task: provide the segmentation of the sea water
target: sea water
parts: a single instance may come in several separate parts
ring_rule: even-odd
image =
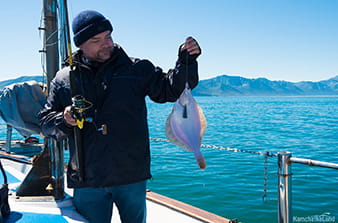
[[[208,124],[202,143],[205,144],[259,152],[270,152],[276,154],[281,151],[289,151],[295,157],[338,163],[338,97],[195,97],[205,113]],[[247,223],[264,222],[278,222],[277,158],[269,157],[266,162],[263,156],[247,153],[235,152],[213,149],[202,149],[208,167],[204,170],[200,170],[192,154],[176,146],[163,142],[151,142],[153,179],[148,184],[151,190],[196,206],[225,217]],[[292,213],[294,222],[338,222],[338,170],[309,166],[301,164],[292,164]],[[172,104],[157,104],[148,102],[148,115],[150,135],[157,138],[165,138],[164,127],[165,121],[172,108]],[[267,196],[264,202],[262,198],[263,194]],[[266,178],[267,186],[263,186]],[[267,173],[263,174],[266,166]]]
[[[194,97],[202,108],[208,123],[202,144],[227,147],[256,152],[269,152],[275,154],[281,151],[289,151],[295,157],[338,163],[338,97]],[[198,207],[230,219],[237,219],[240,223],[278,222],[277,158],[270,156],[266,161],[264,156],[248,153],[236,152],[207,148],[201,148],[208,166],[205,170],[200,170],[194,158],[193,154],[169,143],[151,141],[152,167],[153,178],[148,182],[148,188],[153,191]],[[301,164],[292,164],[292,208],[293,222],[338,222],[338,170],[309,166]],[[166,119],[172,108],[173,103],[157,104],[147,100],[150,137],[165,139],[164,127]],[[5,139],[5,128],[0,128],[0,136]],[[262,195],[266,195],[264,202]]]

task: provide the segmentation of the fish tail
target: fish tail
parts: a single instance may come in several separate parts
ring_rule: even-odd
[[[200,152],[194,152],[195,158],[200,168],[201,169],[205,169],[206,167],[206,162],[203,156]]]

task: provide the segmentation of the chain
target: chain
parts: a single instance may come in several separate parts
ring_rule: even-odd
[[[154,141],[157,142],[171,142],[169,140],[160,138],[149,137],[149,139]]]
[[[269,152],[265,152],[255,151],[241,149],[226,147],[210,145],[206,145],[202,144],[201,147],[206,148],[210,148],[214,149],[230,151],[235,152],[247,153],[252,154],[265,156],[272,157],[277,157],[277,154],[273,154]]]
[[[267,151],[267,152],[254,151],[241,149],[226,147],[210,145],[201,144],[201,147],[204,148],[209,148],[213,149],[229,151],[236,152],[246,153],[258,155],[270,157],[276,157],[279,155],[271,153]],[[150,139],[156,142],[171,142],[167,139],[166,139],[150,137]]]
[[[208,148],[222,150],[228,151],[245,153],[259,155],[264,156],[264,175],[263,192],[262,199],[265,204],[267,201],[267,193],[268,173],[268,157],[276,157],[279,155],[275,154],[274,154],[268,151],[264,152],[247,150],[234,148],[218,146],[210,145],[206,145],[202,144],[201,147],[204,148]],[[167,139],[166,139],[150,137],[150,139],[156,142],[171,142]]]
[[[262,197],[263,202],[266,203],[267,201],[267,189],[268,173],[268,156],[266,155],[264,157],[264,183],[263,192],[264,190]],[[269,153],[267,150],[266,154],[268,154]]]

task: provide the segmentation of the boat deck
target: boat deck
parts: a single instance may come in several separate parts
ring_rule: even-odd
[[[56,202],[53,197],[49,196],[25,197],[17,197],[15,194],[16,189],[24,179],[32,166],[25,164],[16,163],[6,160],[2,160],[3,165],[7,173],[10,192],[9,201],[11,209],[11,213],[5,222],[23,222],[27,223],[52,222],[87,222],[75,209],[72,202],[72,190],[68,188],[65,188],[66,198]],[[196,223],[200,222],[227,223],[231,222],[230,220],[184,203],[161,195],[150,191],[147,191],[147,223],[170,223],[174,222],[183,223]],[[112,222],[119,223],[120,221],[117,209],[114,208]]]

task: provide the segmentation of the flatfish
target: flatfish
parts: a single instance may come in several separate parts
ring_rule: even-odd
[[[204,115],[200,107],[192,96],[191,91],[188,87],[186,87],[174,105],[172,111],[169,115],[166,121],[166,136],[170,142],[188,151],[193,152],[196,160],[198,164],[201,169],[206,169],[206,163],[202,154],[200,150],[201,142],[203,136],[206,128],[207,123]]]

